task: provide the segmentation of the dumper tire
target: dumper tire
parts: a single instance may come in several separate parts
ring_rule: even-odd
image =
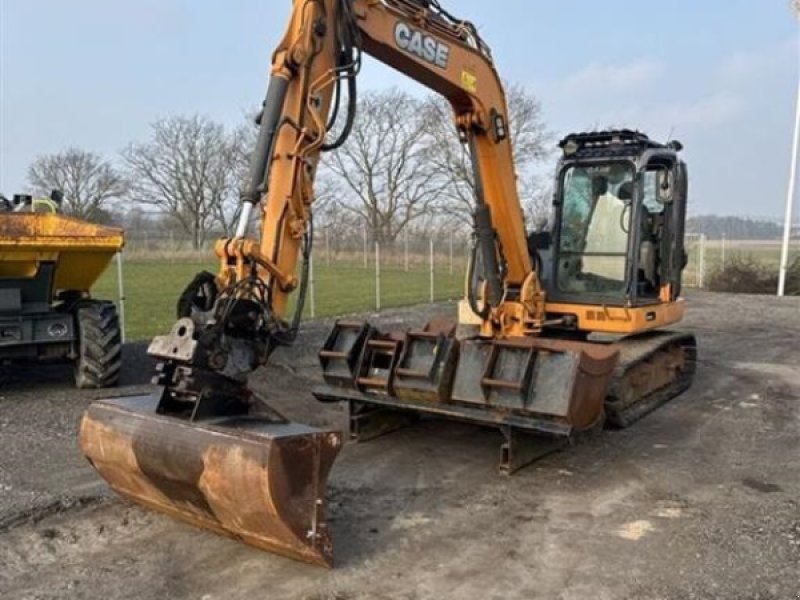
[[[75,384],[78,389],[95,389],[115,386],[118,382],[121,368],[122,356],[121,330],[115,305],[110,302],[89,300],[79,304],[76,311],[76,319],[78,339],[78,354],[75,364]]]

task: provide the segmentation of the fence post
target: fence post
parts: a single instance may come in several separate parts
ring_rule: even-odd
[[[363,252],[364,268],[367,269],[368,267],[368,229],[367,224],[364,225],[363,248]]]
[[[434,252],[435,250],[433,237],[430,240],[430,302],[433,303],[435,302],[435,256]]]
[[[314,263],[313,254],[309,258],[309,278],[310,310],[310,315],[311,319],[316,319],[316,299],[315,301],[316,292]]]
[[[721,270],[724,270],[726,266],[726,242],[727,242],[725,233],[722,234],[721,249]]]
[[[694,284],[696,288],[700,288],[700,272],[701,250],[701,235],[696,233],[695,250],[695,269],[694,267],[695,280]],[[695,239],[694,234],[693,235],[693,239]]]
[[[117,277],[118,289],[118,305],[121,339],[122,344],[126,343],[126,330],[125,307],[125,299],[123,277],[123,262],[122,251],[120,250],[116,256]]]
[[[409,230],[407,226],[405,230],[404,251],[404,259],[405,271],[409,273]]]
[[[328,226],[325,230],[326,257],[326,264],[329,268],[331,263],[330,238],[330,227]]]
[[[704,288],[705,280],[706,256],[706,235],[702,234],[699,241],[700,243],[700,249],[699,253],[700,255],[699,278],[699,288],[702,289]]]
[[[454,246],[453,233],[451,230],[449,238],[449,273],[452,277],[454,270]]]
[[[376,311],[380,313],[381,307],[381,271],[380,248],[380,244],[377,240],[375,243],[375,251],[376,293]]]

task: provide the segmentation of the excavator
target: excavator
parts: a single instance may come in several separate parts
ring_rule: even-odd
[[[307,283],[313,233],[314,182],[321,155],[344,145],[357,117],[357,79],[366,53],[446,98],[453,109],[454,129],[471,160],[474,177],[474,234],[465,295],[453,322],[437,321],[407,331],[384,331],[364,321],[337,321],[319,354],[323,383],[312,392],[319,401],[348,403],[351,437],[365,442],[429,415],[494,427],[502,431],[500,470],[509,474],[585,432],[604,426],[626,427],[690,386],[695,367],[696,340],[689,334],[664,330],[685,315],[680,280],[687,260],[683,245],[688,177],[679,142],[657,143],[638,131],[618,130],[572,134],[563,139],[555,186],[553,229],[527,234],[518,190],[505,94],[489,48],[474,25],[447,12],[437,0],[294,0],[288,26],[272,57],[271,73],[236,234],[215,244],[219,273],[200,273],[178,301],[178,319],[170,333],[153,339],[148,353],[158,360],[154,394],[95,401],[80,423],[80,446],[86,458],[117,493],[142,505],[268,551],[316,565],[332,567],[334,550],[325,515],[325,489],[332,465],[345,440],[343,434],[290,422],[247,387],[248,376],[279,347],[296,341]],[[248,235],[260,206],[260,237]],[[297,303],[289,315],[289,298],[296,291]]]

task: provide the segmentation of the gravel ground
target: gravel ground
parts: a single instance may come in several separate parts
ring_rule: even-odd
[[[266,554],[135,507],[111,495],[76,450],[77,421],[90,400],[109,394],[77,392],[71,386],[69,369],[3,370],[0,391],[0,598],[162,599],[298,598],[347,600],[364,598],[721,599],[798,600],[800,590],[800,300],[693,293],[685,328],[698,334],[701,356],[694,388],[626,431],[597,434],[506,479],[495,473],[500,437],[496,431],[460,424],[428,421],[366,444],[345,446],[335,466],[329,485],[329,513],[338,567],[330,572]],[[329,324],[309,324],[300,342],[256,376],[255,387],[291,418],[315,425],[344,427],[346,414],[339,407],[318,405],[308,393],[318,378],[315,355]],[[147,392],[151,366],[142,346],[126,347],[123,385],[114,395]],[[381,322],[420,323],[433,314],[452,311],[451,305],[394,311],[381,315]]]

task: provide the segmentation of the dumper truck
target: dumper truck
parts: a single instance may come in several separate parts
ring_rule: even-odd
[[[75,383],[78,388],[105,388],[116,384],[120,374],[122,345],[120,324],[115,303],[92,298],[91,289],[124,243],[123,230],[94,224],[57,213],[57,206],[46,203],[26,202],[24,196],[17,196],[14,203],[6,202],[0,210],[0,363],[73,362]],[[46,212],[38,212],[43,205]]]

